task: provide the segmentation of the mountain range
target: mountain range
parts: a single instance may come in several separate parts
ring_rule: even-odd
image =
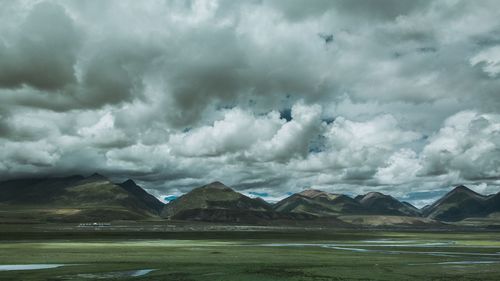
[[[0,182],[0,223],[59,222],[79,222],[129,220],[174,220],[258,224],[278,222],[292,222],[296,224],[304,224],[313,221],[319,224],[346,226],[359,223],[376,224],[384,223],[393,224],[428,225],[443,222],[454,222],[476,217],[485,217],[500,211],[500,193],[487,196],[477,193],[462,185],[455,188],[431,205],[419,209],[407,202],[402,202],[391,196],[376,192],[370,192],[353,198],[343,194],[336,194],[313,189],[309,189],[292,195],[274,204],[269,203],[259,198],[251,198],[233,190],[220,182],[214,182],[194,189],[165,205],[130,179],[122,183],[114,183],[102,175],[94,174],[87,177],[77,176],[11,180]]]
[[[88,177],[76,176],[53,178],[25,179],[5,181],[0,183],[0,219],[17,222],[36,221],[40,220],[49,221],[97,221],[128,220],[139,220],[157,217],[163,207],[163,203],[130,180],[120,184],[114,183],[102,175],[94,174]]]
[[[196,188],[184,195],[166,205],[161,213],[162,218],[181,220],[224,222],[234,222],[257,223],[264,221],[277,220],[304,220],[317,218],[313,215],[287,212],[279,212],[274,210],[272,205],[259,198],[251,198],[235,191],[219,182],[212,183]]]
[[[284,212],[305,213],[317,216],[336,216],[344,214],[371,215],[386,215],[409,216],[419,216],[420,212],[417,208],[406,202],[401,202],[391,196],[376,192],[372,192],[352,198],[346,195],[340,194],[335,194],[313,189],[310,189],[294,194],[280,201],[273,206],[275,210]]]
[[[450,221],[457,221],[471,217],[484,217],[496,212],[500,212],[500,192],[496,194],[487,196],[477,193],[466,187],[467,186],[460,185],[455,188],[431,205],[427,206],[422,209],[422,213],[424,216],[439,220]]]

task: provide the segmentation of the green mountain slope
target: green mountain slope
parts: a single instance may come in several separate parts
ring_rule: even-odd
[[[235,191],[219,182],[213,182],[213,183],[203,186],[194,189],[166,205],[162,212],[162,217],[177,220],[205,221],[212,222],[247,223],[254,223],[259,224],[274,221],[298,221],[313,220],[317,218],[316,216],[275,211],[270,204],[260,199],[253,199]],[[347,225],[337,220],[331,220],[330,224],[338,223],[342,225]]]
[[[292,195],[282,200],[274,205],[274,209],[279,211],[311,214],[319,216],[356,215],[384,215],[407,216],[420,216],[419,210],[410,204],[405,202],[401,202],[391,196],[385,195],[381,193],[373,192],[363,195],[358,196],[354,199],[348,196],[341,194],[334,194],[317,190],[310,189]]]
[[[326,216],[335,216],[341,214],[348,214],[361,213],[365,210],[357,201],[345,195],[329,193],[317,190],[309,189],[292,195],[278,202],[274,205],[274,209],[278,211],[285,212],[301,213],[310,214],[323,217]]]
[[[378,192],[369,192],[368,194],[356,196],[355,200],[359,202],[370,214],[379,215],[385,215],[408,216],[420,216],[420,212],[417,208],[406,202],[401,202],[392,196],[383,194]]]
[[[162,217],[175,217],[181,215],[185,210],[202,209],[227,209],[261,211],[268,211],[271,209],[269,205],[264,202],[250,198],[232,190],[232,189],[219,182],[214,182],[194,189],[166,205],[165,206],[162,212]]]
[[[129,192],[135,196],[139,199],[154,213],[160,215],[161,212],[163,208],[164,204],[155,197],[147,192],[142,188],[136,184],[133,180],[129,179],[128,180],[118,185],[120,186],[125,190]]]
[[[154,206],[150,206],[150,202],[137,195],[140,191],[131,192],[119,185],[113,183],[101,175],[95,174],[89,177],[76,176],[56,178],[28,179],[6,181],[0,183],[0,204],[1,216],[8,218],[17,215],[33,220],[50,221],[101,221],[124,220],[137,220],[155,217],[158,213]]]
[[[472,217],[484,217],[495,211],[499,211],[500,196],[498,194],[493,196],[485,196],[475,192],[465,186],[461,185],[456,187],[437,201],[424,209],[424,215],[427,217],[444,221],[457,221]]]

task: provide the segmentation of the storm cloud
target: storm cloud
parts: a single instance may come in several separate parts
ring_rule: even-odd
[[[347,1],[213,0],[197,1],[26,1],[6,1],[0,12],[0,175],[2,179],[32,176],[102,173],[116,180],[133,177],[157,196],[178,195],[207,182],[219,180],[247,194],[265,194],[269,198],[278,198],[309,187],[350,194],[376,190],[402,197],[406,194],[438,194],[455,184],[468,184],[486,193],[499,191],[500,183],[499,153],[500,147],[500,6],[497,1]]]

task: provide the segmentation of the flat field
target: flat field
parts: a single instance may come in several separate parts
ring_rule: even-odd
[[[41,234],[37,237],[11,236],[0,241],[0,280],[211,280],[226,281],[310,280],[500,280],[500,233],[490,232],[477,233],[351,231],[304,232],[290,233],[247,231],[231,232],[206,232],[172,233],[164,237],[140,238],[97,234],[88,236],[66,238],[64,234],[48,238]]]

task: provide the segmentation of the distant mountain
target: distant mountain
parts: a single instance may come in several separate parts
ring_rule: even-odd
[[[18,215],[34,220],[65,221],[100,221],[123,220],[138,220],[158,216],[158,210],[162,208],[151,198],[144,194],[144,190],[138,186],[134,186],[129,182],[123,186],[114,184],[102,175],[95,174],[89,177],[75,176],[55,178],[25,179],[0,182],[0,209],[3,216],[12,219]]]
[[[342,220],[351,224],[366,227],[387,227],[410,228],[410,229],[421,228],[425,229],[428,228],[438,228],[444,226],[444,224],[438,221],[428,218],[409,216],[378,215],[345,215],[338,217]]]
[[[488,200],[488,208],[490,213],[499,212],[500,212],[500,192],[498,192],[498,193],[488,197],[487,202]]]
[[[279,211],[311,214],[319,216],[357,215],[385,215],[408,216],[419,216],[420,214],[417,208],[406,202],[401,202],[391,196],[376,192],[372,192],[358,196],[354,199],[348,196],[341,194],[334,194],[313,189],[309,189],[292,195],[282,200],[274,205],[274,209]]]
[[[407,202],[401,202],[390,195],[386,195],[379,192],[370,192],[364,195],[359,195],[355,197],[355,200],[361,204],[365,209],[369,210],[369,214],[384,215],[412,216],[420,216],[420,210]]]
[[[142,188],[136,184],[133,180],[129,179],[124,182],[118,185],[120,186],[127,191],[134,195],[143,202],[145,203],[145,205],[153,211],[153,213],[160,215],[161,212],[164,206],[164,204],[155,197],[147,192]]]
[[[314,219],[314,216],[279,212],[274,211],[271,205],[261,199],[253,199],[235,191],[220,182],[214,182],[197,188],[196,188],[167,204],[162,211],[162,217],[171,219],[182,220],[220,222],[260,223],[265,221],[276,220],[297,220]]]
[[[278,202],[274,206],[274,210],[282,212],[304,213],[323,217],[326,216],[335,216],[341,214],[351,214],[364,212],[364,207],[357,201],[345,195],[339,194],[334,194],[312,189],[308,189],[290,196]]]
[[[220,182],[214,182],[197,188],[196,188],[165,205],[161,214],[165,218],[185,220],[216,221],[237,220],[238,215],[241,216],[242,212],[253,213],[264,213],[271,210],[270,206],[264,202],[250,198],[234,191]]]
[[[260,198],[251,198],[239,193],[219,182],[215,182],[196,188],[165,205],[130,179],[122,183],[115,184],[99,173],[86,177],[78,175],[66,177],[54,177],[11,180],[0,182],[0,223],[61,222],[102,222],[118,220],[139,220],[164,218],[174,220],[258,224],[275,224],[279,222],[301,226],[305,225],[366,226],[381,226],[394,225],[408,227],[440,226],[439,221],[447,222],[468,220],[469,224],[487,217],[490,222],[500,215],[500,193],[485,196],[475,192],[464,186],[458,186],[434,203],[420,210],[406,202],[401,202],[393,197],[377,192],[372,192],[352,198],[342,194],[335,194],[313,189],[309,189],[292,195],[272,205]]]
[[[490,196],[485,196],[475,192],[465,186],[461,185],[455,188],[433,204],[424,208],[423,210],[424,216],[444,221],[458,221],[466,218],[475,217],[483,217],[495,212],[500,212],[500,193]]]

